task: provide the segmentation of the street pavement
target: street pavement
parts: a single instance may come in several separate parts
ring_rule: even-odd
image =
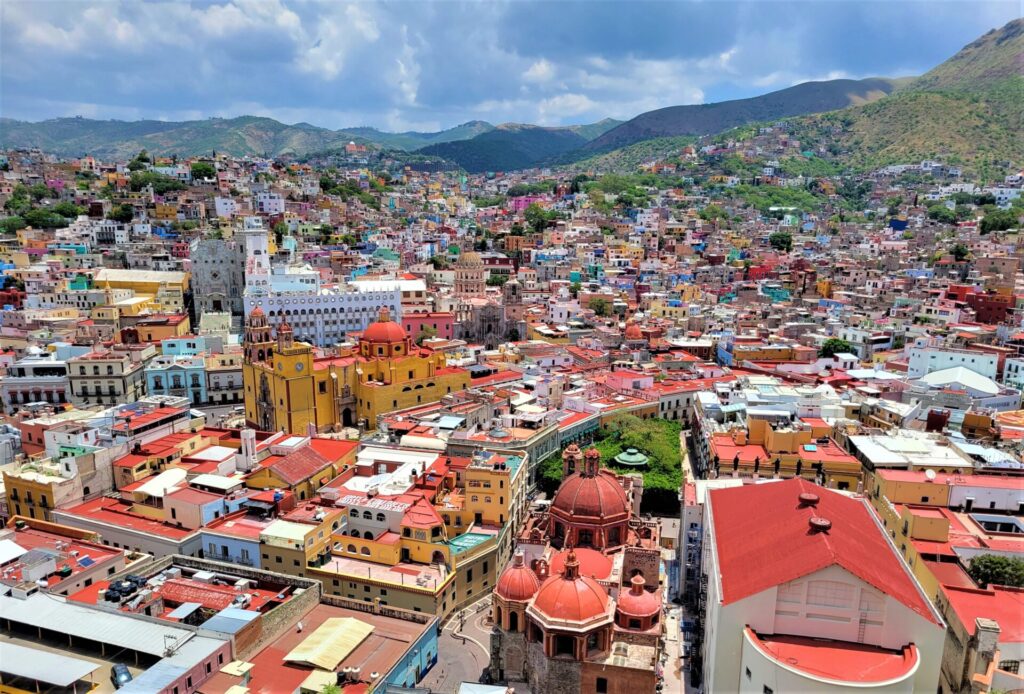
[[[441,694],[452,694],[457,691],[461,682],[479,682],[489,665],[490,621],[490,596],[488,595],[475,603],[454,614],[443,626],[439,636],[438,651],[438,662],[419,684]]]

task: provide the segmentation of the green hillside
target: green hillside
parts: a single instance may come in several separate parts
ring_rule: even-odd
[[[302,123],[290,125],[265,117],[243,116],[229,119],[214,118],[185,122],[96,120],[81,118],[60,118],[33,123],[8,119],[0,119],[0,148],[37,148],[62,156],[78,156],[90,154],[104,158],[128,159],[143,148],[158,156],[177,154],[183,156],[221,152],[237,156],[264,156],[299,155],[341,148],[350,141],[387,148],[412,150],[430,144],[470,138],[494,128],[483,121],[474,121],[435,133],[387,133],[371,128],[355,128],[337,131]]]
[[[840,159],[858,169],[867,169],[894,163],[906,163],[928,158],[965,166],[969,170],[995,173],[1006,168],[999,163],[1024,163],[1024,20],[1015,20],[971,43],[948,60],[893,94],[869,104],[833,113],[796,120],[797,133],[819,133],[825,140],[832,139],[840,152]]]
[[[669,107],[644,113],[610,130],[581,148],[576,158],[583,158],[654,138],[713,134],[749,123],[774,120],[797,115],[829,111],[878,99],[892,92],[896,86],[896,80],[873,78],[862,80],[844,79],[805,83],[752,98],[706,104]]]
[[[417,151],[421,154],[441,157],[457,164],[468,172],[505,171],[535,167],[543,162],[557,157],[586,143],[586,139],[569,128],[547,128],[529,125],[505,124],[471,139],[428,146]]]
[[[409,131],[398,133],[389,133],[370,127],[347,128],[343,131],[379,145],[386,148],[410,151],[434,144],[470,139],[480,134],[493,130],[495,126],[484,121],[477,120],[464,123],[449,129],[436,132],[425,132]]]

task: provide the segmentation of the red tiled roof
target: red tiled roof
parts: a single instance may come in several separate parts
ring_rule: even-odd
[[[267,466],[287,484],[294,485],[305,481],[328,466],[330,462],[309,445],[273,461]]]
[[[323,457],[333,463],[339,462],[359,446],[358,441],[339,440],[324,438],[311,438],[309,446]]]
[[[835,565],[902,603],[927,620],[936,622],[936,618],[901,560],[891,548],[865,502],[818,486],[805,480],[795,478],[781,482],[715,490],[710,493],[724,603],[729,604]],[[832,524],[828,531],[809,532],[812,517],[826,518]],[[816,506],[803,506],[799,499],[801,493],[815,494],[819,499]]]

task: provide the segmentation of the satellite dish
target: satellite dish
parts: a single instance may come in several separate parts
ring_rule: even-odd
[[[934,481],[936,477],[936,473],[933,469],[929,469],[925,471],[925,475],[928,481]]]

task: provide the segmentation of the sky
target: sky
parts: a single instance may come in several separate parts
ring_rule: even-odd
[[[29,120],[78,115],[92,118],[181,120],[256,115],[332,128],[368,125],[391,131],[441,129],[471,120],[562,125],[630,117],[655,108],[754,96],[809,80],[922,74],[980,35],[1021,15],[1020,0],[931,0],[698,2],[629,0],[543,1],[520,0],[361,2],[318,2],[314,0],[231,0],[216,2],[132,0],[1,0],[0,5],[0,116]]]

